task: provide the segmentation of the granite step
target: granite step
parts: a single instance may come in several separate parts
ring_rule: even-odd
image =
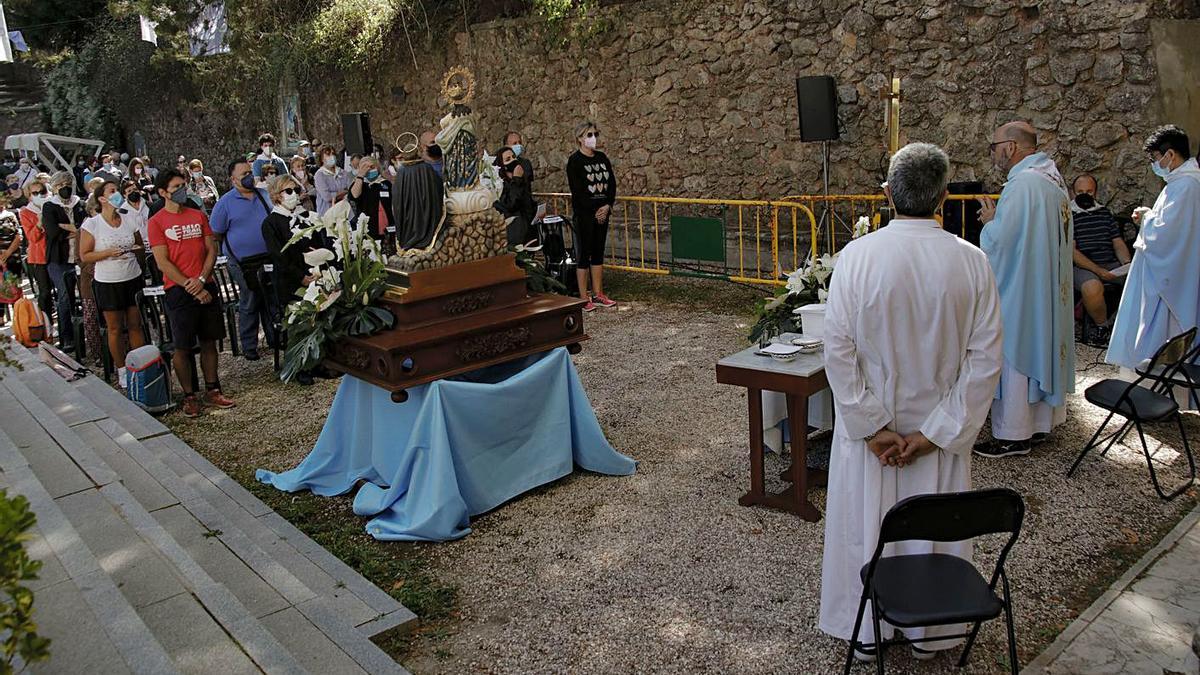
[[[106,414],[160,460],[259,547],[325,601],[327,605],[348,617],[363,635],[372,636],[401,627],[410,628],[416,625],[416,616],[402,604],[313,541],[175,435],[152,416],[133,405],[117,391],[96,378],[88,377],[69,383],[57,378],[78,396],[82,396]]]
[[[101,381],[89,377],[69,383],[34,360],[22,358],[27,369],[19,379],[41,378],[38,397],[59,402],[60,408],[85,411],[71,430],[108,464],[129,492],[205,571],[224,584],[268,630],[308,668],[318,672],[405,672],[369,640],[370,636],[416,619],[411,612],[304,536],[173,435],[156,435],[158,423]],[[97,420],[89,405],[109,416]],[[132,420],[133,433],[123,426]],[[140,441],[134,433],[148,434]]]
[[[212,666],[224,672],[307,672],[284,646],[264,627],[226,586],[214,580],[146,509],[103,458],[23,383],[42,364],[26,365],[26,372],[16,377],[9,370],[0,385],[11,396],[3,402],[4,420],[19,419],[26,428],[31,420],[48,434],[52,442],[17,450],[26,459],[64,453],[78,471],[69,474],[76,480],[79,471],[92,485],[59,497],[53,501],[100,567],[95,576],[109,580],[139,616],[175,669],[181,672],[213,672]],[[31,477],[39,484],[55,484],[63,464],[48,472],[29,461]]]
[[[34,618],[39,627],[39,634],[52,640],[50,660],[33,666],[32,672],[174,673],[178,671],[159,640],[105,571],[53,497],[45,488],[12,439],[0,428],[0,482],[9,492],[26,496],[37,519],[35,531],[27,546],[30,556],[43,563],[39,578],[29,584],[35,595]],[[15,402],[10,395],[7,400],[0,400],[0,410],[5,412],[6,429],[13,417]],[[74,494],[96,493],[94,485]]]

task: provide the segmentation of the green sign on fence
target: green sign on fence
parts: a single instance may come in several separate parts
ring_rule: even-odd
[[[684,216],[670,216],[670,230],[672,258],[676,260],[689,260],[724,263],[726,259],[725,254],[724,227],[722,219]]]

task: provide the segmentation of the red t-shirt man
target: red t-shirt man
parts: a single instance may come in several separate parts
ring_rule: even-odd
[[[168,247],[170,260],[188,279],[201,276],[206,258],[206,238],[213,235],[208,220],[204,213],[196,209],[183,208],[177,213],[171,213],[164,208],[151,217],[148,222],[149,243],[151,247],[164,245]],[[164,289],[169,289],[177,284],[164,274]]]

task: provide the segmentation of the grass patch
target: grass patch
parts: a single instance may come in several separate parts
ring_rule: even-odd
[[[719,280],[666,275],[659,275],[606,269],[604,283],[605,293],[618,300],[633,300],[658,305],[684,307],[689,309],[752,317],[756,300],[776,294],[776,287],[768,286],[756,287]]]

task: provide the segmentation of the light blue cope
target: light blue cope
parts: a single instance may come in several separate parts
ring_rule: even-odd
[[[1004,359],[1029,380],[1028,403],[1044,401],[1055,407],[1064,405],[1066,394],[1074,391],[1074,353],[1071,213],[1066,187],[1051,159],[1039,152],[1025,158],[1011,169],[997,204],[995,216],[981,231],[980,247],[986,254],[996,279],[1003,325]],[[998,387],[996,398],[1002,397]]]
[[[1134,256],[1114,322],[1106,359],[1108,363],[1135,369],[1176,334],[1200,324],[1200,201],[1200,167],[1192,157],[1170,174],[1152,209],[1142,217],[1141,229],[1134,247]]]
[[[306,489],[324,497],[348,493],[359,479],[367,481],[355,496],[353,510],[357,515],[374,516],[366,525],[367,533],[379,540],[442,541],[457,539],[470,533],[469,517],[484,513],[533,488],[570,474],[575,466],[607,475],[632,475],[637,462],[613,449],[605,438],[565,348],[409,389],[407,402],[394,404],[387,391],[350,376],[344,376],[314,450],[295,468],[280,474],[258,469],[256,479],[290,493]]]

